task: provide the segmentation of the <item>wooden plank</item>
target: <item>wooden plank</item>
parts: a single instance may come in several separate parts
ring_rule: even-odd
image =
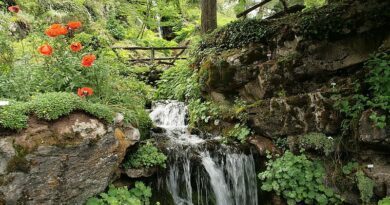
[[[186,57],[180,57],[176,58],[172,57],[169,57],[165,58],[154,58],[154,61],[163,60],[184,60],[188,58]],[[145,58],[143,59],[132,59],[128,60],[131,62],[142,61],[151,61],[151,58]]]
[[[242,12],[236,15],[238,16],[235,17],[239,18],[245,16],[252,11],[258,8],[271,1],[272,0],[265,0],[253,6]]]
[[[273,19],[281,17],[287,14],[295,13],[303,10],[305,7],[306,6],[302,5],[297,4],[297,5],[292,6],[288,8],[284,11],[279,12],[274,14],[274,15],[271,16],[266,18],[267,19]]]
[[[122,46],[124,47],[120,46],[114,46],[116,47],[112,47],[112,49],[116,49],[131,50],[177,50],[186,49],[188,48],[187,46],[181,47],[183,46],[173,47],[130,47]]]

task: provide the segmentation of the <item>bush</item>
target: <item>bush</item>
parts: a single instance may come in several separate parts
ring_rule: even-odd
[[[160,166],[164,168],[166,167],[165,162],[167,159],[167,157],[157,149],[154,145],[149,142],[147,142],[147,143],[139,148],[135,153],[130,155],[127,159],[123,166],[126,168],[142,168],[144,167],[149,168],[153,167]]]
[[[59,92],[57,93],[47,93],[38,95],[33,97],[32,101],[29,102],[29,110],[34,114],[40,119],[49,120],[55,120],[62,116],[66,115],[80,107],[81,102],[80,97],[71,93]]]
[[[369,204],[370,201],[373,195],[374,183],[370,178],[366,177],[363,171],[359,170],[360,171],[356,172],[356,179],[359,191],[360,191],[360,199],[362,200],[363,204]]]
[[[260,189],[267,191],[274,191],[279,195],[286,199],[289,205],[294,205],[298,203],[326,205],[327,204],[340,204],[340,196],[334,194],[332,189],[325,187],[324,182],[325,172],[323,166],[317,162],[310,161],[306,156],[302,154],[297,156],[288,151],[286,151],[282,157],[267,162],[267,170],[259,174],[259,178],[264,181]]]
[[[27,123],[28,117],[26,114],[28,111],[28,103],[16,102],[10,101],[11,105],[2,107],[0,107],[0,127],[19,130],[27,127]]]
[[[136,182],[134,188],[130,189],[129,191],[127,187],[125,187],[117,188],[113,186],[110,186],[108,192],[106,193],[101,193],[99,198],[95,197],[88,199],[86,205],[130,205],[128,204],[135,205],[149,205],[150,203],[150,197],[152,196],[151,189],[151,188],[146,186],[141,182]]]
[[[39,119],[48,120],[55,120],[72,112],[79,110],[84,111],[96,117],[109,123],[113,122],[115,112],[109,107],[105,105],[97,103],[92,103],[82,99],[75,94],[63,92],[53,92],[51,93],[39,94],[33,97],[32,101],[26,102],[17,102],[11,101],[9,106],[0,107],[0,126],[4,128],[14,129],[19,130],[27,127],[28,114],[35,114]]]
[[[307,149],[314,149],[314,150],[322,152],[327,156],[335,150],[335,143],[333,138],[329,137],[322,133],[309,133],[298,137],[299,145],[300,148]]]

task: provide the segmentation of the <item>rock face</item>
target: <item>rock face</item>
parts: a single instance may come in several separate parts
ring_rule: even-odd
[[[312,132],[322,133],[328,136],[336,137],[342,135],[342,114],[334,108],[335,102],[333,96],[352,97],[354,93],[354,81],[364,82],[369,69],[363,65],[375,52],[390,52],[390,17],[388,13],[390,2],[377,0],[358,1],[324,6],[313,13],[307,12],[279,19],[266,21],[252,20],[233,23],[217,31],[201,43],[201,52],[195,63],[199,73],[199,81],[205,98],[218,102],[231,103],[237,98],[248,102],[248,125],[257,137],[253,137],[248,140],[263,155],[266,150],[273,150],[272,140],[287,139],[292,136],[303,135]],[[386,128],[381,129],[375,126],[370,118],[374,110],[366,110],[362,114],[349,135],[342,138],[346,141],[342,146],[341,155],[352,146],[358,145],[361,150],[349,153],[362,164],[373,164],[374,168],[365,173],[376,182],[375,193],[378,199],[390,194],[390,162],[388,157],[390,145],[389,122]],[[351,193],[353,199],[359,199],[358,193]],[[363,92],[368,93],[363,83]],[[319,152],[316,157],[323,157]],[[388,113],[378,113],[387,115],[388,120]],[[224,121],[219,126],[223,127]],[[349,203],[354,204],[351,199]]]
[[[127,148],[139,140],[139,133],[137,129],[131,127],[125,128],[116,128],[108,127],[96,119],[82,113],[75,113],[54,122],[41,121],[30,117],[29,127],[21,132],[0,137],[0,200],[8,204],[84,204],[86,199],[103,191],[113,179],[115,173],[126,153]]]

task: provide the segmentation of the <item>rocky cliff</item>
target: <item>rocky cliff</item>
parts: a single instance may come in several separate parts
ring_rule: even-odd
[[[389,124],[381,128],[376,127],[370,117],[373,110],[368,109],[359,115],[358,120],[348,134],[342,133],[342,126],[345,116],[336,109],[334,95],[353,98],[356,82],[364,82],[366,76],[369,71],[364,65],[371,55],[378,52],[388,53],[390,48],[390,1],[346,1],[329,5],[317,10],[299,13],[273,20],[247,20],[235,22],[213,33],[202,42],[195,65],[199,74],[199,81],[202,86],[203,96],[207,99],[221,103],[233,102],[237,97],[251,104],[247,110],[249,118],[248,124],[257,136],[265,137],[277,141],[314,132],[326,134],[328,136],[339,136],[343,143],[356,146],[338,146],[339,153],[348,153],[359,160],[362,166],[373,163],[374,167],[370,169],[365,168],[366,174],[376,182],[375,191],[378,198],[390,195],[390,162],[388,158],[389,139]],[[353,197],[347,197],[346,201],[352,204],[359,204],[358,200]],[[384,115],[388,117],[389,113],[385,111]],[[321,156],[319,152],[313,155]]]
[[[127,148],[137,142],[141,136],[138,129],[128,126],[115,127],[106,125],[95,118],[83,113],[74,113],[53,122],[49,122],[30,117],[27,129],[17,132],[2,133],[0,140],[0,204],[29,204],[33,205],[42,204],[84,204],[86,199],[104,191],[114,178],[120,164],[125,156]]]

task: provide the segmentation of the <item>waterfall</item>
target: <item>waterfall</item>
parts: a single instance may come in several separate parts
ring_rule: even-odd
[[[168,152],[167,172],[159,177],[159,186],[161,193],[165,188],[171,196],[172,201],[159,201],[165,205],[258,205],[257,182],[254,159],[251,154],[244,154],[241,150],[216,143],[215,139],[203,139],[202,137],[189,133],[186,122],[187,108],[183,102],[173,101],[161,101],[152,103],[152,109],[150,116],[154,123],[159,127],[165,130],[164,136],[168,142],[167,148]],[[210,149],[210,145],[214,142],[214,149]]]

